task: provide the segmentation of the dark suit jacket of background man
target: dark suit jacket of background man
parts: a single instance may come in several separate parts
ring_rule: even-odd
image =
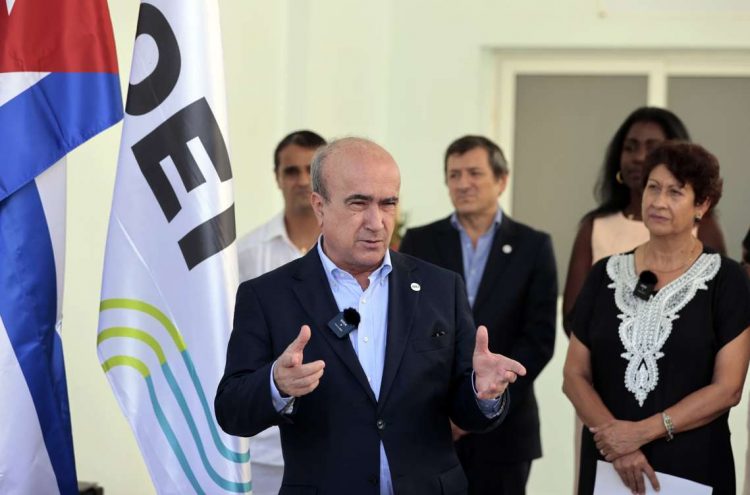
[[[486,266],[477,292],[473,309],[475,324],[488,326],[490,352],[504,354],[526,366],[527,375],[519,378],[510,388],[513,400],[502,427],[484,435],[468,435],[459,440],[458,449],[473,457],[477,455],[490,462],[509,463],[528,461],[542,456],[538,409],[532,382],[551,358],[554,348],[556,317],[557,285],[556,267],[550,236],[503,216],[501,223],[493,239]],[[408,230],[400,247],[400,252],[410,254],[463,275],[463,263],[459,232],[453,227],[448,218],[425,226]],[[503,246],[510,246],[510,252],[504,252]]]
[[[496,427],[505,414],[490,421],[478,409],[471,382],[472,357],[476,334],[462,280],[456,274],[398,253],[391,254],[385,361],[379,401],[374,396],[348,337],[339,340],[326,325],[339,312],[316,248],[305,256],[265,275],[239,285],[233,331],[229,343],[225,373],[219,385],[215,402],[217,420],[226,433],[248,437],[274,424],[280,425],[285,468],[281,493],[379,494],[379,443],[383,441],[396,494],[466,493],[466,479],[452,445],[449,417],[464,428],[478,431]],[[304,362],[324,359],[326,368],[318,387],[311,393],[296,399],[293,414],[287,418],[277,413],[272,404],[269,379],[272,363],[298,335],[301,325],[310,324],[312,336],[304,351]]]

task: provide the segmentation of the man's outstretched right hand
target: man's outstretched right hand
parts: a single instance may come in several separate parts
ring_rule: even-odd
[[[310,393],[318,386],[324,371],[325,363],[321,360],[303,364],[303,351],[311,336],[311,331],[309,325],[303,325],[298,336],[285,350],[279,357],[274,368],[273,379],[279,391],[285,396],[299,397]]]

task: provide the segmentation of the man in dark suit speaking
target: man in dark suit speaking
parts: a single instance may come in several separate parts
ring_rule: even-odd
[[[557,292],[556,268],[550,236],[515,221],[499,208],[498,199],[506,187],[509,172],[502,151],[495,143],[481,136],[465,136],[453,142],[446,150],[444,164],[445,180],[455,212],[449,217],[425,226],[408,230],[399,250],[463,275],[475,322],[488,328],[490,349],[523,362],[529,373],[513,386],[513,400],[503,427],[484,435],[465,434],[460,427],[454,428],[457,453],[468,476],[471,495],[519,495],[524,494],[532,460],[541,456],[539,415],[532,382],[551,358],[554,347]]]
[[[321,227],[321,239],[307,255],[263,276],[242,284],[238,291],[233,332],[228,347],[226,368],[215,398],[216,419],[227,433],[248,437],[274,424],[280,425],[285,471],[280,494],[465,494],[467,482],[452,445],[450,420],[465,430],[482,431],[497,426],[509,405],[507,386],[526,371],[520,363],[488,351],[486,328],[474,329],[461,278],[454,273],[387,249],[394,228],[401,178],[395,161],[383,148],[365,139],[345,138],[320,149],[312,161],[312,205]]]

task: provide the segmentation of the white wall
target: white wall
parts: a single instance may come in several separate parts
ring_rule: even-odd
[[[441,174],[442,151],[451,139],[468,132],[491,133],[496,111],[485,78],[491,58],[485,53],[492,48],[750,48],[747,16],[697,15],[599,17],[595,0],[539,0],[532,2],[487,0],[441,1],[285,0],[276,2],[256,0],[224,0],[221,4],[230,123],[229,141],[235,176],[238,232],[248,231],[282,206],[272,178],[272,151],[278,139],[293,128],[310,127],[329,137],[352,134],[369,136],[387,146],[401,164],[403,177],[402,202],[410,225],[421,224],[450,212]],[[103,250],[121,128],[119,124],[69,155],[68,249],[63,331],[79,478],[101,482],[108,495],[155,493],[134,441],[97,361],[95,340]],[[547,458],[533,468],[530,493],[568,493],[560,488],[570,473],[564,434],[572,416],[559,392],[559,371],[563,349],[560,344],[555,361],[539,382]],[[136,1],[110,0],[123,87],[126,92],[137,16]]]

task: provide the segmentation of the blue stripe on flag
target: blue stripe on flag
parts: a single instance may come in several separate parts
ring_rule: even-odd
[[[50,236],[36,183],[32,181],[4,200],[0,201],[0,290],[0,310],[10,341],[32,397],[48,454],[62,494],[78,494],[71,428],[61,340],[55,329],[57,295],[55,266]],[[34,418],[19,418],[19,421],[30,420]]]
[[[2,173],[0,177],[0,201],[30,181],[73,149],[91,137],[119,121],[123,116],[118,74],[96,73],[52,73],[0,107],[0,149],[2,153]]]

